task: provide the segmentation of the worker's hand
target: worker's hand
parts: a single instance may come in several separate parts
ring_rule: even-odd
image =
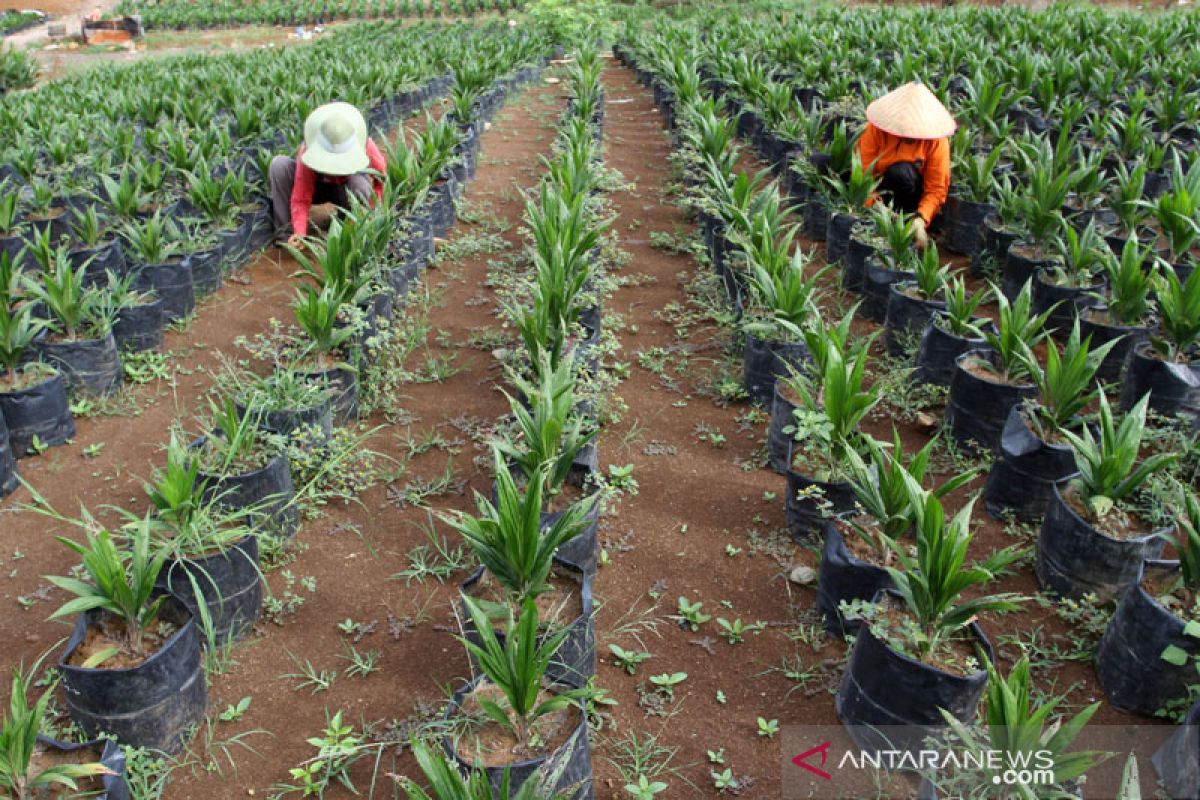
[[[302,245],[304,237],[298,234],[292,234],[287,240],[287,245],[294,248],[298,248]]]
[[[912,220],[910,225],[910,229],[914,236],[914,241],[915,247],[919,250],[924,250],[929,243],[925,222],[919,215]]]

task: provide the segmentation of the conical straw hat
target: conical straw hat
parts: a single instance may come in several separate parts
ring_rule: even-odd
[[[916,139],[937,139],[947,137],[955,132],[957,125],[947,109],[921,81],[913,81],[898,88],[871,103],[866,110],[866,118],[879,129],[897,136]]]

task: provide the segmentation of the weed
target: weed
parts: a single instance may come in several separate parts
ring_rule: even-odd
[[[608,464],[607,482],[609,486],[631,496],[636,496],[638,489],[638,481],[633,477],[634,465],[630,464],[619,466],[615,464]]]
[[[264,616],[274,624],[282,626],[286,618],[294,613],[305,602],[305,598],[295,590],[297,580],[290,570],[284,570],[280,573],[286,583],[283,592],[278,595],[272,594],[264,600]],[[306,577],[299,580],[299,584],[310,593],[315,592],[316,588],[315,578]]]
[[[720,432],[719,428],[710,426],[702,421],[696,423],[693,429],[693,435],[702,443],[706,443],[715,448],[720,449],[724,447],[727,441],[725,436]]]
[[[632,651],[626,650],[615,644],[610,644],[609,649],[614,658],[614,664],[622,669],[629,675],[635,675],[637,670],[638,665],[652,657],[651,653],[644,651]]]
[[[766,623],[762,621],[746,624],[739,618],[731,621],[718,617],[716,621],[723,631],[721,635],[725,637],[729,644],[734,645],[743,642],[747,633],[757,633],[765,629]]]
[[[712,619],[711,615],[702,612],[703,603],[699,601],[691,602],[686,597],[680,596],[678,600],[678,615],[672,617],[679,621],[680,627],[689,627],[694,632],[698,631],[701,625]]]
[[[775,719],[768,720],[763,717],[757,716],[758,736],[770,739],[779,731],[779,721]]]
[[[406,555],[409,565],[406,569],[391,576],[392,579],[404,579],[407,586],[414,580],[421,584],[430,577],[441,583],[457,572],[467,567],[469,563],[469,555],[460,543],[451,548],[446,538],[436,535],[431,513],[428,522],[425,526],[418,525],[424,532],[427,543],[412,548]]]
[[[147,350],[139,352],[126,352],[121,359],[125,377],[128,382],[137,385],[142,385],[158,380],[170,381],[173,376],[170,366],[172,354],[153,350]]]
[[[651,780],[672,777],[688,783],[682,772],[692,765],[677,765],[673,763],[680,753],[680,747],[666,745],[660,742],[660,736],[670,721],[669,717],[656,733],[645,732],[640,734],[634,730],[629,730],[621,740],[608,740],[602,752],[606,753],[605,757],[627,783],[637,782],[640,775]]]
[[[360,653],[353,645],[345,644],[346,649],[344,653],[337,656],[350,664],[342,672],[348,677],[366,677],[379,669],[378,662],[382,654],[379,650],[370,650],[365,653]]]
[[[356,734],[353,726],[342,722],[342,711],[337,711],[327,722],[321,736],[309,738],[307,742],[317,750],[317,754],[300,765],[287,771],[293,783],[272,786],[273,798],[280,798],[290,794],[298,794],[304,797],[324,797],[327,789],[334,784],[339,784],[355,795],[359,794],[350,777],[350,769],[358,761],[368,754],[379,750],[380,745],[365,742],[363,736]]]
[[[239,721],[250,707],[252,699],[249,695],[241,698],[237,703],[227,706],[218,716],[219,721],[224,722],[234,722]]]
[[[652,676],[648,679],[656,687],[658,692],[664,696],[669,700],[674,700],[674,690],[676,686],[685,681],[688,677],[687,672],[677,672],[673,673],[664,673]]]
[[[257,729],[245,731],[223,738],[219,734],[220,719],[214,721],[213,717],[206,717],[193,738],[187,752],[179,766],[187,766],[194,776],[201,772],[216,775],[227,780],[237,778],[237,765],[234,753],[239,749],[258,755],[248,741],[251,737],[264,734],[271,735],[266,731]]]
[[[336,670],[318,670],[308,659],[302,660],[289,651],[288,656],[296,666],[297,672],[279,675],[280,679],[289,679],[297,681],[292,691],[299,691],[306,688],[311,689],[310,694],[314,695],[319,692],[329,690],[337,676]]]
[[[387,494],[388,502],[397,507],[402,508],[409,506],[427,506],[426,501],[430,498],[451,494],[462,495],[468,483],[465,478],[455,476],[453,466],[453,457],[449,457],[444,471],[439,476],[429,479],[413,478],[403,488],[397,489],[394,485],[388,487]]]
[[[727,790],[735,792],[739,790],[740,784],[734,776],[731,769],[727,768],[720,772],[712,771],[710,774],[713,779],[715,788],[723,794]]]

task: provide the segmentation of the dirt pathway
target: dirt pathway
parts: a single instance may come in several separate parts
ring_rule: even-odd
[[[430,511],[404,500],[428,490],[426,502],[440,510],[473,508],[471,490],[490,491],[490,462],[482,472],[473,460],[484,453],[482,438],[508,406],[494,385],[502,379],[489,345],[478,345],[500,334],[493,292],[485,286],[490,261],[506,257],[521,246],[522,188],[533,186],[542,172],[537,157],[548,152],[562,104],[559,86],[530,90],[503,110],[483,139],[483,152],[476,179],[468,187],[463,215],[476,223],[460,222],[441,249],[441,261],[424,276],[432,296],[427,347],[420,347],[409,362],[416,371],[435,362],[451,369],[443,381],[405,384],[391,423],[378,415],[365,424],[385,426],[371,441],[372,447],[405,465],[405,474],[389,485],[368,490],[355,504],[330,508],[327,515],[306,525],[299,535],[300,553],[285,570],[293,576],[292,589],[304,602],[282,627],[264,622],[263,635],[235,649],[236,665],[212,683],[212,712],[252,695],[251,709],[240,723],[219,725],[218,742],[255,728],[271,732],[248,737],[260,757],[238,752],[238,775],[195,769],[179,770],[169,800],[206,800],[219,796],[262,795],[274,783],[288,779],[287,770],[315,754],[304,739],[320,735],[327,716],[342,708],[347,722],[373,725],[373,735],[404,741],[411,726],[430,722],[444,703],[444,687],[458,685],[469,672],[462,646],[455,641],[451,603],[465,574],[460,571],[444,583],[399,580],[395,575],[411,565],[406,554],[427,541],[421,526],[431,524]],[[340,672],[330,689],[313,695],[282,674],[298,672],[290,653],[320,669]],[[346,676],[344,656],[351,638],[360,652],[379,651],[378,671],[364,678]],[[412,773],[416,766],[406,758],[393,767],[389,750],[378,777],[387,787],[386,772]],[[362,763],[352,772],[361,791],[370,785],[374,764]],[[200,762],[221,751],[198,738],[192,748]],[[280,597],[287,591],[287,575],[283,571],[270,574],[269,583]],[[346,635],[337,625],[348,619],[358,624],[361,635]],[[451,461],[454,480],[433,489]],[[437,535],[458,539],[445,525],[435,521]],[[301,587],[308,580],[315,581],[315,592]],[[339,791],[326,796],[351,796]]]
[[[687,293],[704,271],[689,254],[669,252],[693,230],[668,193],[670,144],[651,96],[627,69],[613,66],[604,74],[607,89],[606,160],[632,187],[613,196],[619,216],[614,226],[631,258],[621,275],[638,279],[617,292],[612,305],[625,317],[621,358],[634,366],[620,393],[630,408],[623,423],[605,431],[601,443],[602,462],[634,465],[638,496],[624,501],[606,532],[612,564],[601,570],[595,594],[605,603],[599,618],[599,681],[620,704],[612,711],[617,727],[603,735],[596,755],[597,797],[619,798],[630,776],[630,736],[678,750],[669,763],[681,773],[659,775],[672,786],[663,796],[691,796],[687,782],[714,796],[710,769],[727,769],[748,784],[743,796],[765,798],[778,796],[778,743],[757,735],[756,716],[781,723],[833,721],[831,702],[809,708],[784,698],[792,684],[778,675],[754,677],[799,651],[806,663],[819,660],[809,648],[790,641],[777,623],[791,620],[786,569],[792,558],[782,515],[783,478],[756,467],[766,417],[742,404],[723,405],[710,393],[726,374],[740,382],[740,372],[728,373],[723,351],[729,340],[688,304]],[[653,654],[633,678],[611,664],[608,643]],[[714,617],[695,633],[670,620],[682,595]],[[721,638],[715,617],[767,624],[765,630],[733,645]],[[675,706],[657,696],[647,677],[676,671],[689,674],[675,689]],[[724,750],[725,766],[711,766],[706,752]],[[808,595],[795,599],[805,609],[812,603]]]

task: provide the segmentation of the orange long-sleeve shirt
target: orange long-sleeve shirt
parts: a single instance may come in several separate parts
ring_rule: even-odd
[[[917,214],[928,224],[939,211],[946,200],[950,183],[951,160],[949,139],[917,140],[906,140],[886,132],[868,122],[856,145],[863,165],[874,163],[874,174],[880,175],[896,162],[915,162],[922,174],[925,192],[918,205]]]

